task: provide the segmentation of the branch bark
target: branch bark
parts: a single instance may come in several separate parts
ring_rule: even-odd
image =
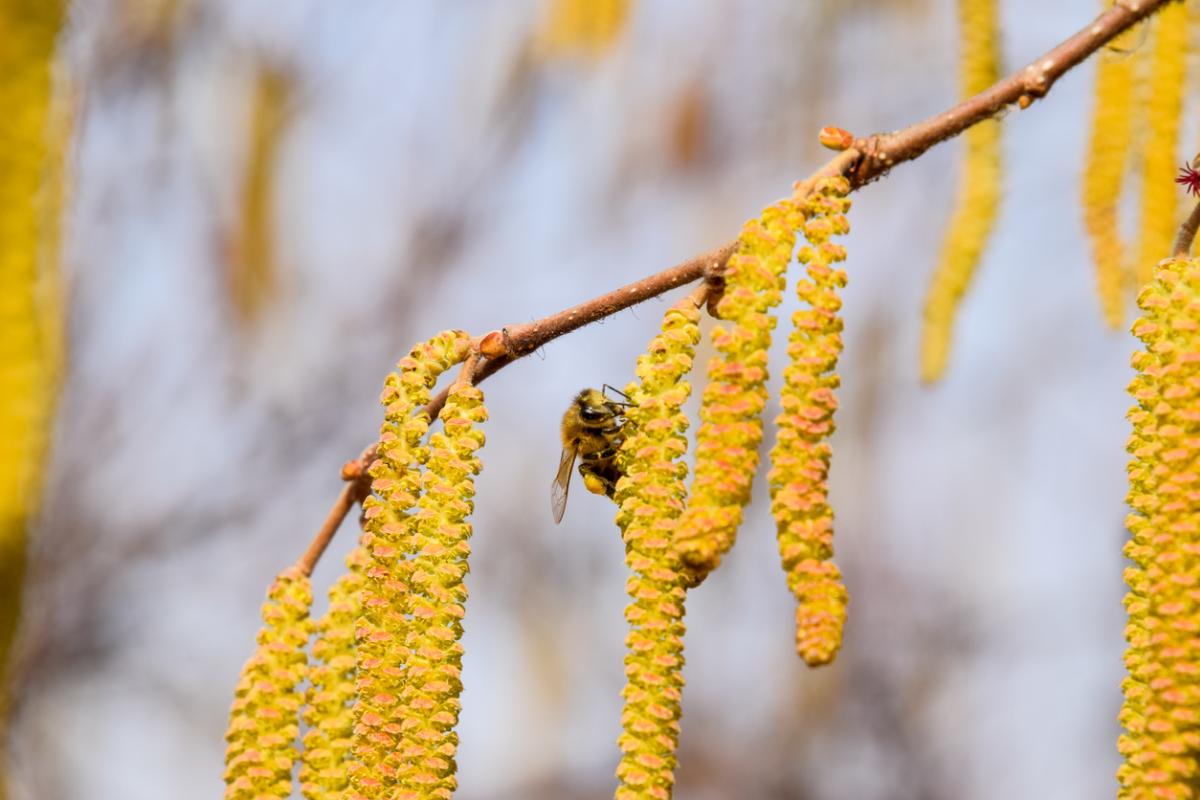
[[[916,159],[932,147],[1015,105],[1024,110],[1046,94],[1060,77],[1130,27],[1177,0],[1117,0],[1094,21],[1029,64],[980,93],[944,111],[898,131],[855,139],[851,147],[838,153],[806,179],[795,184],[793,197],[800,200],[811,193],[819,179],[844,175],[855,190],[888,174],[895,166]],[[641,302],[702,278],[710,282],[714,294],[719,294],[724,266],[738,245],[736,239],[705,254],[631,284],[532,323],[509,326],[475,339],[476,350],[485,357],[474,373],[475,384],[554,339]],[[350,496],[361,498],[370,492],[368,468],[374,457],[374,445],[343,469],[343,475],[356,486]],[[441,390],[423,410],[434,420],[444,405],[448,390]],[[340,511],[338,522],[349,512],[342,493],[322,528],[322,534]]]
[[[1200,226],[1200,202],[1198,202],[1182,225],[1177,235],[1173,249],[1173,256],[1177,258],[1184,258],[1189,257],[1197,231]]]

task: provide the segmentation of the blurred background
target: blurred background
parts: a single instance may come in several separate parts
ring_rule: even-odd
[[[302,553],[340,488],[338,469],[376,435],[382,378],[415,341],[452,326],[478,333],[554,312],[714,247],[826,159],[815,131],[834,124],[860,134],[903,127],[956,99],[956,4],[950,0],[636,1],[585,36],[564,36],[549,0],[495,2],[82,0],[60,45],[80,94],[65,250],[70,356],[29,580],[18,666],[13,793],[22,800],[207,800],[220,796],[226,714],[270,578]],[[853,196],[842,393],[831,478],[839,559],[852,597],[846,643],[835,666],[809,671],[793,652],[793,615],[761,481],[738,544],[720,571],[691,596],[678,799],[901,800],[1111,797],[1123,648],[1122,528],[1129,338],[1102,327],[1077,199],[1094,69],[1087,63],[1064,77],[1047,100],[1005,119],[1006,196],[998,228],[961,314],[948,378],[931,388],[917,380],[922,300],[953,198],[959,145],[952,141]],[[478,491],[466,636],[459,795],[464,800],[565,800],[611,796],[619,730],[625,566],[611,502],[576,488],[562,526],[551,524],[547,493],[559,459],[557,417],[582,386],[626,383],[670,296],[558,340],[484,384],[491,416]],[[1086,24],[1099,8],[1095,0],[1004,0],[1004,64],[1013,70]],[[318,608],[357,532],[348,524],[315,573]]]

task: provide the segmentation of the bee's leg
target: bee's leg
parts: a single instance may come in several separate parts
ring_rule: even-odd
[[[589,470],[585,472],[581,469],[584,485],[592,493],[604,495],[611,498],[615,495],[615,482],[608,477],[593,471]]]

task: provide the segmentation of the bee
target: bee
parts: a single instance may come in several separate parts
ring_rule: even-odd
[[[623,438],[624,413],[629,403],[610,399],[604,391],[612,388],[605,385],[603,390],[588,388],[578,393],[563,416],[561,424],[562,452],[559,467],[551,487],[551,511],[556,523],[560,522],[565,511],[571,475],[577,459],[585,487],[592,492],[613,498],[617,480],[622,476],[615,459]],[[623,395],[619,390],[611,389],[615,393]]]

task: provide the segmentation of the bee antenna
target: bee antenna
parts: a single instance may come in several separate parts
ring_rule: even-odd
[[[606,383],[602,385],[602,392],[606,393],[611,392],[624,398],[624,402],[618,402],[619,405],[630,406],[632,401],[626,393]]]

